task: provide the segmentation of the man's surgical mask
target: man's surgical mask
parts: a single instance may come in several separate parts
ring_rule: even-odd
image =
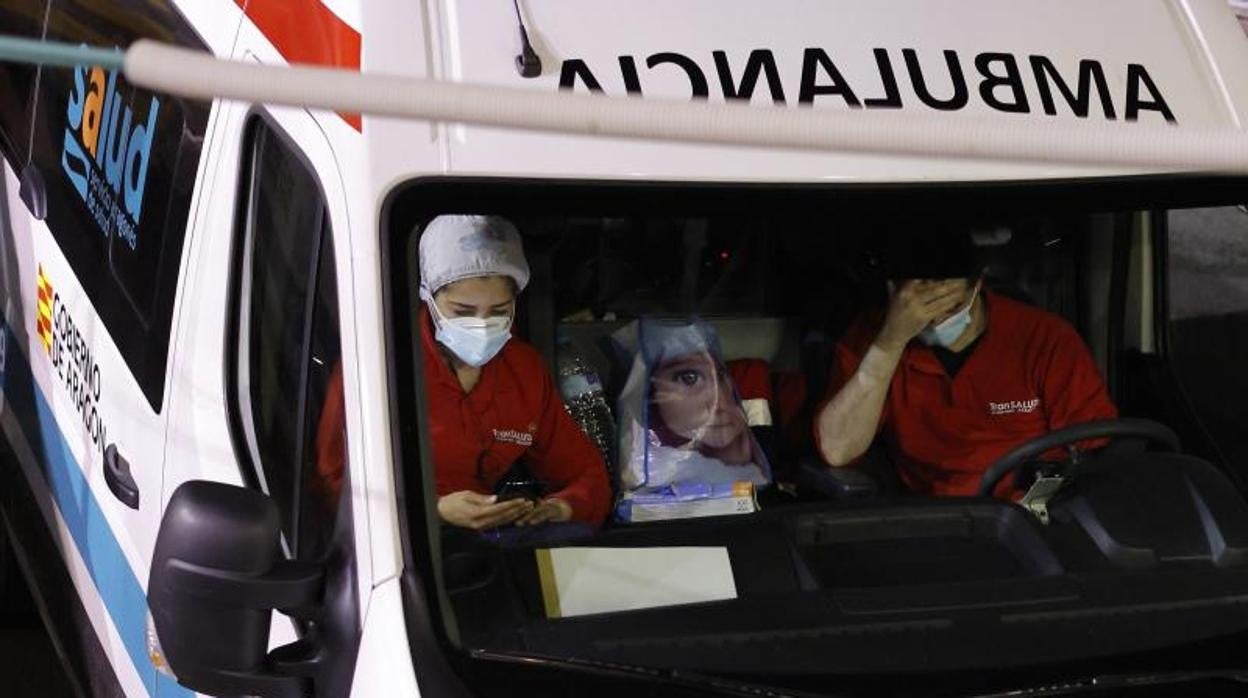
[[[939,346],[948,348],[960,338],[970,325],[972,320],[971,311],[979,290],[977,286],[966,306],[950,317],[936,325],[927,327],[919,333],[918,338],[922,343],[928,346]]]
[[[469,317],[445,318],[436,303],[429,299],[428,304],[433,310],[436,328],[435,338],[463,362],[474,367],[482,366],[496,356],[511,337],[510,330],[513,321],[510,316],[485,318]]]

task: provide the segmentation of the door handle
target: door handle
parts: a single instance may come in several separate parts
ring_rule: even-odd
[[[104,455],[104,474],[106,483],[115,497],[128,507],[138,510],[139,506],[140,496],[138,488],[131,473],[128,461],[119,454],[115,444],[110,444],[106,449]]]

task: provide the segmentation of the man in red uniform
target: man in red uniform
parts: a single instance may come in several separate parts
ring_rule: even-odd
[[[440,518],[449,524],[475,529],[574,520],[600,525],[610,509],[611,497],[602,456],[568,413],[540,354],[531,346],[509,335],[517,296],[530,278],[517,230],[505,219],[480,216],[440,216],[429,223],[420,239],[421,294],[425,304],[413,313],[421,328],[432,454]],[[336,369],[321,420],[317,470],[331,498],[340,488],[344,458],[342,438],[342,376]],[[538,502],[523,498],[500,501],[492,492],[517,461],[522,461],[547,490]]]
[[[1058,316],[985,290],[981,279],[906,280],[893,290],[887,311],[860,318],[837,345],[829,398],[815,415],[815,441],[823,460],[835,467],[850,465],[865,452],[877,434],[882,434],[903,483],[913,491],[939,495],[975,495],[982,474],[998,458],[1030,439],[1073,424],[1118,416],[1090,354],[1077,332]],[[1008,478],[997,487],[997,495],[1011,495],[1012,485]]]

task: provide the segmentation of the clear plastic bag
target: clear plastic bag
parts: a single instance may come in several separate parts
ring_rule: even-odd
[[[620,456],[618,465],[621,493],[651,492],[748,482],[758,488],[771,482],[771,468],[751,429],[737,389],[725,365],[713,327],[699,320],[673,320],[644,318],[621,329],[612,337],[618,347],[632,362],[618,401]]]

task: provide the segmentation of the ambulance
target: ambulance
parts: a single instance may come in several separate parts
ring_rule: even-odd
[[[0,337],[1,545],[9,547],[80,696],[1013,695],[1234,689],[1248,674],[1248,427],[1243,406],[1248,390],[1248,178],[1216,172],[957,157],[821,152],[551,133],[150,93],[103,64],[69,68],[0,62]],[[1248,117],[1248,38],[1227,0],[713,2],[570,0],[4,0],[0,34],[121,50],[142,37],[256,66],[318,65],[371,74],[624,99],[748,103],[755,108],[1000,119],[1023,129],[1086,124],[1115,129],[1242,129]],[[766,362],[775,484],[753,514],[478,535],[438,522],[418,324],[417,242],[424,225],[439,214],[503,215],[522,233],[532,272],[514,328],[564,377],[573,352],[601,384],[610,407],[624,376],[604,342],[627,321],[652,315],[698,316],[717,328],[725,356]],[[811,413],[826,395],[830,348],[854,318],[882,299],[887,278],[957,276],[967,241],[993,256],[993,289],[1064,317],[1088,345],[1122,418],[1094,433],[1059,431],[1027,445],[994,473],[1023,472],[1039,455],[1063,448],[1049,491],[1028,500],[908,495],[889,482],[886,444],[871,449],[878,469],[833,471],[810,461]],[[722,598],[579,614],[552,612],[537,560],[566,548],[719,550],[729,565]],[[341,371],[346,463],[341,494],[327,502],[315,469],[331,375]],[[711,578],[617,568],[622,588],[680,587],[694,599]],[[1042,394],[979,395],[1007,429],[1034,417]],[[1095,454],[1066,447],[1095,436],[1111,444]]]

